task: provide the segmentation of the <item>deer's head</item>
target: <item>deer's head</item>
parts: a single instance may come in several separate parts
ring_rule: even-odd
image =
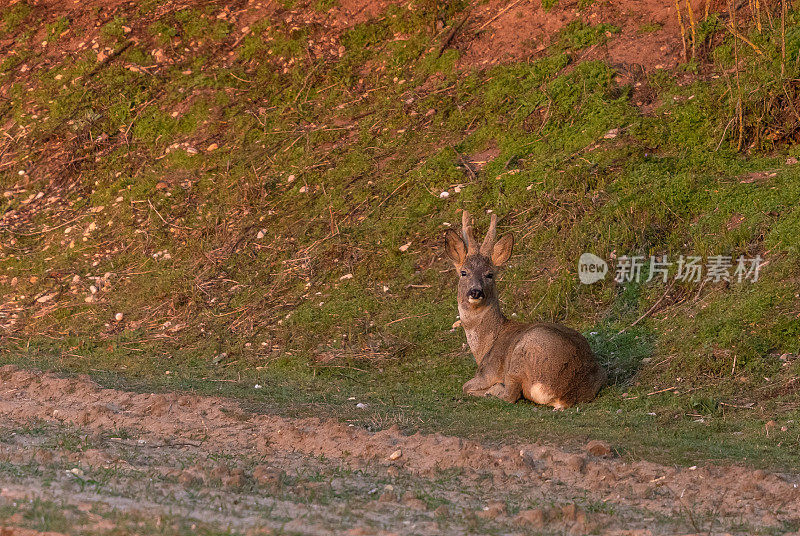
[[[458,305],[467,310],[476,309],[497,301],[495,282],[497,269],[505,263],[511,255],[513,246],[513,236],[509,233],[496,240],[496,214],[492,214],[489,228],[483,242],[479,245],[475,237],[469,212],[464,211],[462,217],[462,235],[451,229],[445,233],[445,246],[446,254],[454,264],[459,277],[458,290]]]

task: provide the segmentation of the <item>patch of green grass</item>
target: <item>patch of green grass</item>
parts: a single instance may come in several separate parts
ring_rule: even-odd
[[[122,39],[124,37],[125,33],[124,27],[126,26],[127,22],[126,18],[121,16],[115,16],[113,20],[105,24],[100,30],[101,35],[112,42]]]
[[[558,0],[542,0],[542,7],[547,11],[548,11],[557,5],[558,5]]]
[[[178,35],[178,31],[173,27],[169,25],[163,20],[156,20],[148,26],[149,33],[157,38],[158,42],[163,46],[169,44],[173,38],[174,38]]]
[[[2,11],[3,31],[5,33],[11,33],[17,30],[18,26],[32,13],[32,8],[24,1],[20,1],[11,6],[6,8]]]
[[[209,39],[213,41],[219,41],[223,39],[230,33],[231,27],[230,23],[222,20],[218,20],[198,10],[190,8],[186,8],[179,11],[175,12],[174,17],[181,27],[184,39],[196,40],[199,39]]]
[[[569,23],[561,33],[559,37],[559,43],[563,48],[577,51],[593,45],[602,44],[612,34],[619,33],[620,29],[614,25],[603,23],[594,26],[588,25],[580,20],[576,20]]]
[[[642,34],[646,34],[653,33],[662,29],[663,25],[659,23],[655,22],[648,22],[643,24],[637,29],[637,33]]]
[[[339,0],[318,0],[314,5],[315,9],[322,12],[326,12],[334,7],[339,5]]]
[[[59,505],[53,502],[40,499],[41,498],[35,498],[31,501],[30,508],[23,513],[23,518],[33,526],[35,530],[46,532],[66,531],[71,524],[64,512],[65,509],[72,509],[65,505]]]
[[[55,21],[46,25],[46,29],[47,41],[51,43],[58,40],[63,33],[69,28],[69,20],[65,17],[60,17]]]

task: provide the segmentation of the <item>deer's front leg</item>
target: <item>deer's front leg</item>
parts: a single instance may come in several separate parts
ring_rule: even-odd
[[[510,381],[506,377],[506,383],[496,383],[486,391],[486,396],[493,396],[510,403],[516,403],[522,396],[522,387],[520,382]]]
[[[487,392],[494,384],[493,382],[484,376],[477,376],[476,376],[464,384],[462,390],[465,395],[478,396],[485,396]]]

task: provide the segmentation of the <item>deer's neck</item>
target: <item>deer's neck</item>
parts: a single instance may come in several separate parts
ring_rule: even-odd
[[[467,342],[479,366],[492,347],[500,332],[503,325],[506,321],[500,310],[499,302],[495,300],[476,310],[459,305],[460,318],[466,334]]]

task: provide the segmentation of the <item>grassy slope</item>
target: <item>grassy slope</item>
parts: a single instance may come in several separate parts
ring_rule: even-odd
[[[259,21],[245,38],[212,7],[155,16],[156,1],[101,22],[99,33],[58,17],[17,6],[5,10],[2,30],[16,42],[3,64],[4,121],[13,120],[2,163],[3,210],[26,221],[4,227],[0,282],[5,303],[4,362],[93,374],[110,384],[220,392],[284,414],[335,415],[372,428],[391,426],[482,436],[568,441],[604,437],[631,455],[693,463],[701,459],[736,459],[759,465],[789,466],[798,462],[797,360],[785,367],[779,356],[800,351],[798,248],[800,167],[782,163],[796,151],[766,134],[779,120],[755,122],[772,87],[761,80],[777,68],[724,40],[713,55],[721,73],[741,54],[753,68],[742,72],[746,141],[757,143],[748,157],[736,151],[738,128],[728,128],[738,93],[730,75],[678,85],[667,74],[647,80],[662,103],[652,115],[642,115],[611,67],[597,61],[575,62],[580,50],[602,39],[606,32],[573,24],[543,59],[482,70],[456,69],[457,50],[437,56],[435,17],[458,20],[458,5],[439,12],[392,7],[383,18],[348,29],[321,59],[309,56],[307,38],[319,39],[314,30],[277,21]],[[587,333],[616,381],[594,403],[557,415],[544,408],[462,398],[460,387],[475,367],[455,322],[454,276],[442,256],[440,238],[447,222],[459,221],[458,208],[499,213],[501,230],[515,232],[518,246],[501,284],[506,310],[526,320],[560,320]],[[579,285],[576,260],[586,250],[607,258],[613,254],[760,254],[770,261],[756,284],[698,285]],[[140,41],[100,68],[91,50],[53,56],[53,48],[76,35],[118,50],[128,40],[127,25]],[[475,175],[463,163],[486,149],[499,154]],[[775,58],[774,35],[751,38]],[[162,50],[175,63],[157,65],[153,48]],[[789,65],[795,65],[797,41],[789,39]],[[663,296],[657,311],[632,327]],[[99,289],[89,304],[90,284]],[[765,422],[778,422],[768,435]]]

